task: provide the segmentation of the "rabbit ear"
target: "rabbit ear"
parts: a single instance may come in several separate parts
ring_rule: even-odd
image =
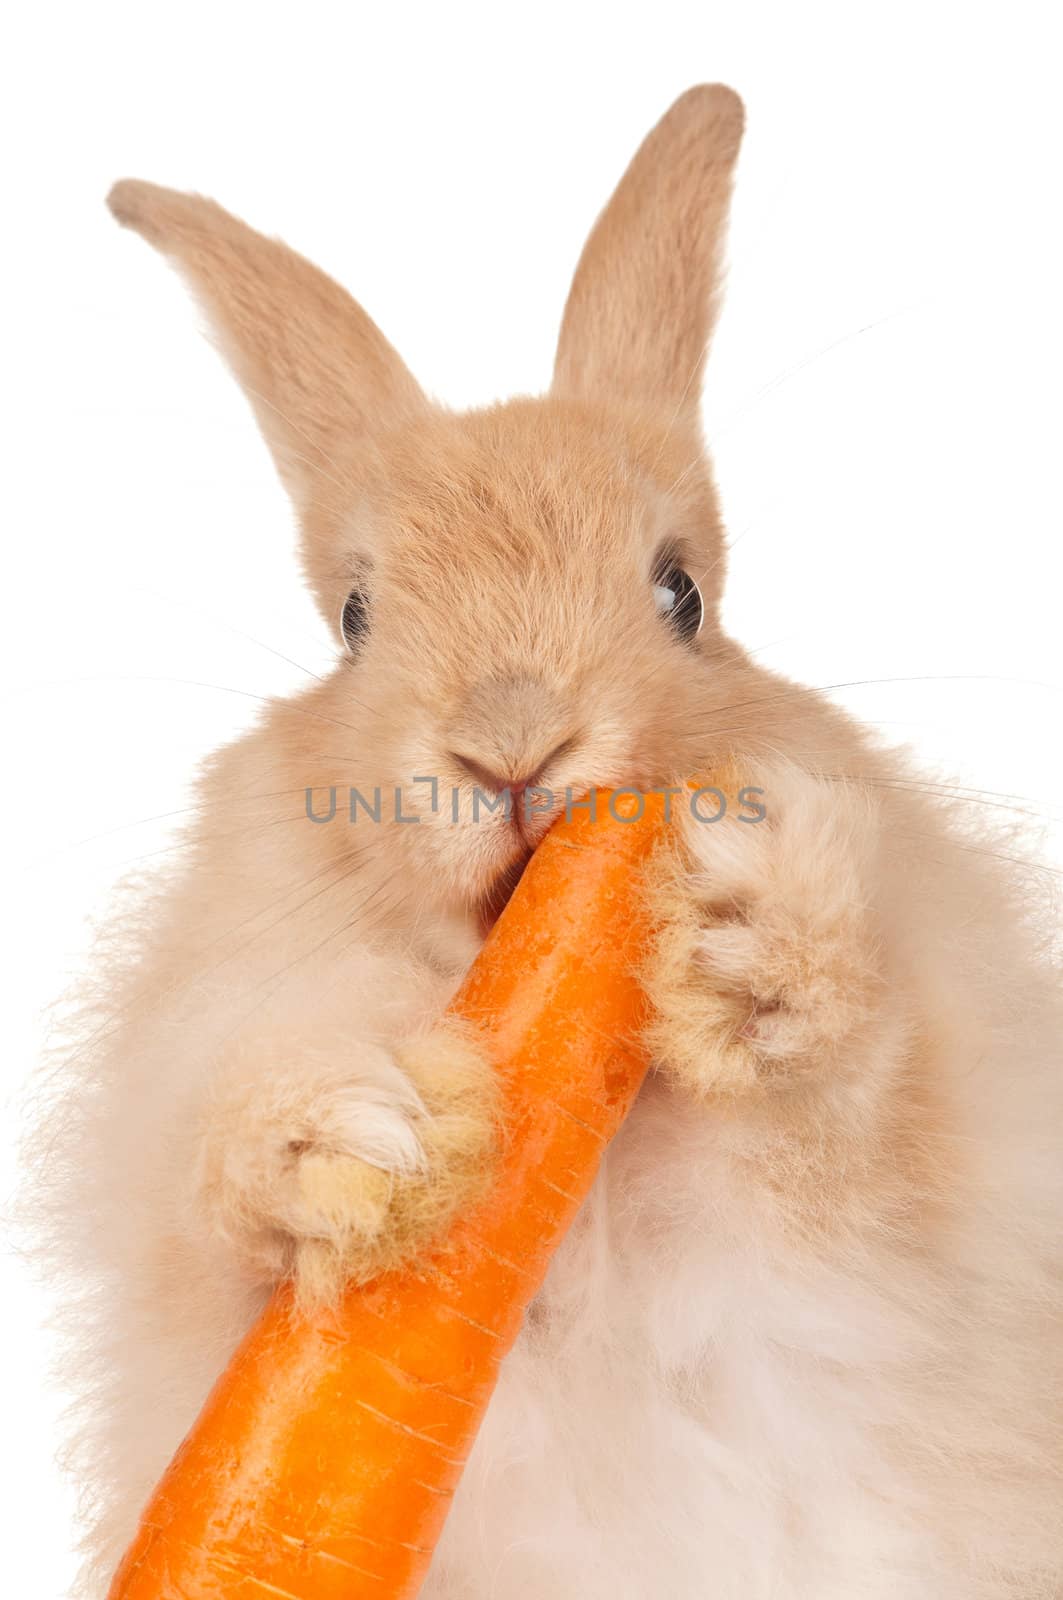
[[[336,283],[282,243],[261,236],[210,200],[131,179],[116,183],[107,201],[118,222],[135,230],[171,260],[203,306],[225,357],[249,398],[282,477],[300,509],[336,499],[336,490],[357,486],[359,453],[372,448],[372,435],[425,409],[425,397],[403,362],[360,306]]]
[[[732,177],[744,125],[744,109],[736,93],[722,85],[708,85],[687,90],[646,137],[593,230],[583,250],[564,313],[555,366],[554,391],[591,400],[632,401],[696,419],[702,366],[715,317],[715,303]]]

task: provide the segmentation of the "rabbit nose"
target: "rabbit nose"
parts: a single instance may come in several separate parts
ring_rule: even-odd
[[[452,752],[453,758],[461,768],[470,775],[480,788],[497,795],[507,789],[516,800],[525,790],[536,785],[548,769],[574,746],[575,740],[570,737],[563,741],[548,752],[531,768],[520,773],[519,768],[515,774],[499,772],[470,756],[457,752]]]

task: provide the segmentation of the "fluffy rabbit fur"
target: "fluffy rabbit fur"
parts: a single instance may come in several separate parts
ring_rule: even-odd
[[[1063,1595],[1060,992],[1047,899],[945,791],[930,789],[817,693],[764,672],[718,625],[725,544],[699,430],[700,370],[711,327],[742,107],[731,90],[705,86],[684,94],[647,138],[589,238],[566,307],[551,392],[459,416],[429,401],[365,312],[321,272],[204,199],[125,181],[111,195],[113,213],[164,253],[188,282],[256,413],[300,516],[304,573],[331,623],[353,587],[367,595],[368,627],[332,670],[207,763],[180,872],[124,907],[87,1035],[68,1063],[63,1103],[45,1128],[53,1238],[86,1286],[71,1315],[78,1375],[90,1395],[77,1464],[92,1523],[84,1593],[100,1595],[147,1494],[232,1348],[280,1273],[317,1298],[416,1249],[468,1196],[492,1148],[490,1074],[473,1048],[434,1034],[433,1023],[482,939],[484,907],[528,843],[502,814],[470,819],[475,773],[566,788],[661,783],[725,764],[766,793],[764,823],[685,824],[683,850],[662,853],[647,882],[662,932],[646,963],[656,1068],[508,1362],[423,1593],[427,1600],[1013,1600]],[[665,545],[701,580],[707,622],[686,642],[654,608],[653,564]],[[404,792],[421,825],[345,823],[348,786]],[[314,826],[303,814],[306,786],[340,791],[336,821]],[[460,793],[461,825],[430,809],[423,774]]]

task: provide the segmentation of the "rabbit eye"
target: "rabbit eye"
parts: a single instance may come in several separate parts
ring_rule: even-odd
[[[369,626],[367,597],[363,591],[356,589],[350,592],[344,602],[341,615],[341,631],[348,650],[353,654],[357,652],[367,635]]]
[[[704,619],[704,607],[701,593],[694,579],[681,567],[667,560],[659,565],[654,575],[654,598],[658,613],[667,619],[681,639],[688,643],[700,632]]]

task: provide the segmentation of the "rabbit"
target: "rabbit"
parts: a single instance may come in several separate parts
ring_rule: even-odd
[[[656,931],[643,956],[651,1072],[509,1356],[422,1590],[423,1600],[1032,1600],[1063,1595],[1060,992],[1052,898],[978,815],[814,691],[762,669],[720,626],[725,534],[699,422],[700,377],[717,310],[728,205],[745,116],[737,94],[714,84],[685,92],[645,139],[589,236],[565,307],[550,392],[457,415],[429,399],[367,314],[318,269],[203,198],[128,180],[115,185],[109,206],[184,276],[257,419],[298,515],[302,571],[338,644],[336,664],[205,764],[179,867],[121,903],[40,1156],[54,1267],[77,1273],[68,1376],[86,1395],[74,1460],[89,1522],[81,1594],[102,1596],[142,1505],[230,1353],[280,1279],[313,1304],[416,1255],[480,1192],[498,1139],[490,1064],[476,1038],[446,1032],[438,1018],[560,805],[596,786],[677,787],[694,775],[759,792],[761,815],[675,803],[675,826],[640,883]]]

